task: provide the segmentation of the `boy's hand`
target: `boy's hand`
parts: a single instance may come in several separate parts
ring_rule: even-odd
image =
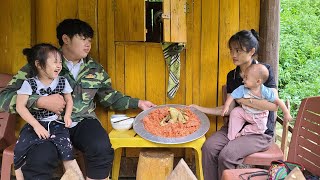
[[[64,116],[65,127],[70,127],[72,123],[72,120],[70,116]]]
[[[39,139],[48,139],[50,135],[48,131],[40,124],[38,124],[33,127],[36,134],[38,135]]]
[[[229,107],[227,106],[223,106],[222,113],[221,111],[221,116],[223,116],[228,113],[229,109]]]
[[[289,122],[292,120],[292,115],[291,117],[290,113],[286,113],[288,114],[284,114],[284,121]]]
[[[146,110],[156,106],[156,105],[149,101],[143,100],[139,100],[138,103],[138,107],[143,110]]]
[[[53,112],[58,115],[60,115],[63,111],[66,105],[66,103],[63,97],[59,94],[51,94],[53,95],[46,96],[42,96],[38,99],[37,103],[37,107],[40,108],[42,108]]]

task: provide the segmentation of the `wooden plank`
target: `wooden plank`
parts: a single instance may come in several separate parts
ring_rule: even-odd
[[[2,33],[0,35],[0,39],[1,43],[0,46],[0,50],[2,57],[2,61],[0,61],[0,72],[5,73],[14,74],[17,72],[18,68],[15,67],[15,63],[19,62],[26,65],[26,58],[22,54],[22,49],[30,46],[30,25],[31,17],[27,15],[30,13],[31,5],[30,0],[23,3],[19,3],[18,1],[2,1],[1,4],[0,11],[2,15],[0,16],[1,28]],[[26,8],[24,12],[24,9],[20,6],[25,4]],[[21,23],[14,23],[18,21],[23,20]],[[9,60],[14,59],[15,61]],[[20,36],[25,35],[27,36]]]
[[[115,28],[114,15],[115,13],[113,9],[113,5],[112,1],[107,1],[106,12],[107,24],[106,35],[104,39],[106,42],[107,61],[106,68],[111,78],[112,83],[116,83],[115,78],[116,76],[116,71],[115,64],[116,66],[115,49],[115,36],[116,36],[114,32]],[[117,87],[116,84],[115,85],[114,87]]]
[[[115,54],[115,50],[114,37],[115,39],[114,32],[114,16],[113,5],[113,1],[106,1],[106,9],[105,7],[106,19],[107,23],[106,24],[107,28],[106,31],[106,35],[103,39],[106,43],[106,49],[103,51],[106,51],[107,55],[106,56],[106,67],[105,67],[108,73],[111,78],[111,82],[115,83],[115,67],[116,61]],[[110,119],[112,114],[115,112],[111,111],[108,111],[108,119]],[[108,133],[113,128],[108,124],[109,125],[107,129]]]
[[[171,42],[187,42],[187,32],[186,13],[186,0],[171,0],[171,7],[170,11],[171,16],[170,21],[171,19]]]
[[[114,87],[114,89],[123,93],[125,92],[125,45],[123,44],[120,44],[116,45],[116,53],[115,57],[116,61],[113,61],[116,63],[112,66],[115,66],[116,71],[114,75],[114,81],[112,81],[112,87]],[[109,115],[111,119],[111,115],[115,113],[114,112],[113,110],[109,110],[108,113],[108,117]],[[117,111],[117,113],[125,114],[125,111]]]
[[[115,0],[115,40],[118,41],[146,41],[145,16],[145,1],[139,0],[129,0],[131,1],[123,0]]]
[[[107,50],[106,52],[107,46],[107,40],[106,42],[105,38],[107,35],[107,24],[108,26],[106,13],[107,5],[107,1],[97,1],[97,18],[98,16],[97,20],[97,29],[96,36],[98,39],[98,47],[99,57],[100,63],[104,68],[106,71],[107,63]],[[99,111],[97,108],[96,112],[102,124],[105,129],[111,129],[110,116],[109,118],[108,113],[103,106],[99,105]]]
[[[239,0],[231,0],[227,1],[220,1],[220,17],[219,22],[220,20],[219,37],[219,61],[218,84],[218,104],[219,106],[223,104],[222,100],[222,96],[219,94],[222,94],[222,88],[221,88],[226,82],[227,73],[231,70],[235,68],[229,53],[228,41],[232,35],[239,31],[239,16],[240,10]],[[223,124],[223,119],[219,117],[218,122],[218,127],[221,127]]]
[[[145,46],[143,45],[125,45],[125,94],[142,99],[145,99],[145,64],[146,66],[145,59]],[[141,111],[139,110],[130,110],[126,113],[130,116],[134,116]]]
[[[121,92],[125,92],[125,57],[125,46],[123,43],[122,45],[118,44],[117,46],[116,44],[116,57],[115,57],[117,61],[115,62],[116,70],[117,70],[115,74],[115,82],[112,83],[116,90],[120,91]]]
[[[207,107],[215,107],[217,104],[217,84],[218,76],[217,78],[218,70],[218,46],[219,38],[218,34],[219,26],[219,0],[202,0],[202,18],[201,41],[201,63],[200,86],[200,105]],[[209,133],[216,130],[216,125],[215,123],[216,117],[210,117],[212,123],[210,128]]]
[[[299,131],[300,136],[304,137],[304,138],[312,141],[320,145],[320,135],[315,133],[316,132],[310,132],[308,129],[302,128],[299,129],[300,133]]]
[[[304,117],[301,121],[301,124],[300,124],[302,127],[307,129],[313,132],[318,133],[319,133],[319,127],[320,125],[314,123],[317,119],[318,118],[320,117],[313,114],[309,113],[305,111],[304,113]],[[313,117],[315,121],[310,120],[308,119],[312,119]]]
[[[56,7],[57,1],[55,0],[35,0],[35,6],[36,15],[35,13],[36,19],[35,17],[36,23],[36,43],[42,43],[44,42],[51,43],[57,46],[58,45],[58,41],[56,38],[56,16],[57,12],[56,11]]]
[[[310,113],[314,114],[318,114],[316,115],[320,116],[320,112],[319,99],[318,101],[317,97],[310,97],[312,98],[308,98],[306,102],[307,103],[306,107],[307,106],[306,110]],[[320,122],[315,120],[314,120],[316,122]]]
[[[129,32],[128,15],[127,13],[129,8],[128,5],[129,5],[127,0],[114,0],[115,4],[113,5],[112,3],[112,7],[114,12],[114,26],[115,30],[114,39],[116,41],[124,41],[128,40],[128,36],[127,33]],[[110,11],[108,14],[110,15]]]
[[[164,18],[163,21],[163,41],[166,42],[171,42],[171,25],[170,18]],[[167,16],[166,17],[170,16],[171,2],[171,0],[163,0],[163,16]]]
[[[26,64],[26,58],[22,53],[22,49],[28,47],[30,47],[31,41],[31,16],[30,18],[31,10],[31,4],[30,0],[21,2],[22,1],[13,0],[15,1],[11,1],[12,5],[11,14],[11,22],[20,22],[18,23],[12,23],[11,30],[12,30],[11,34],[13,35],[12,50],[12,54],[11,54],[9,59],[13,59],[13,61],[11,61],[10,74],[15,74],[20,68]],[[9,61],[11,60],[6,59]]]
[[[260,0],[240,0],[239,9],[240,7],[240,15],[239,19],[240,25],[240,30],[245,29],[247,30],[254,29],[258,32],[259,32],[259,28],[260,12]]]
[[[307,140],[302,137],[299,136],[297,141],[299,142],[296,144],[297,148],[296,147],[297,151],[297,154],[300,154],[302,149],[303,148],[307,149],[311,152],[315,153],[316,154],[318,153],[319,154],[320,145],[316,144],[313,142],[311,142]]]
[[[99,62],[99,58],[98,60],[99,54],[98,44],[99,42],[98,30],[97,23],[97,1],[95,0],[78,0],[78,6],[79,18],[84,21],[88,23],[91,26],[95,33],[94,37],[92,40],[90,55],[94,58]]]
[[[227,1],[221,1],[220,4],[220,13],[219,46],[219,79],[218,83],[219,89],[219,94],[223,93],[222,92],[222,88],[221,90],[222,85],[226,84],[226,79],[227,73],[231,70],[235,68],[229,53],[228,41],[232,35],[239,31],[239,1],[237,0],[231,0]],[[223,104],[220,100],[218,104]]]
[[[190,51],[192,51],[192,69],[193,69],[192,76],[193,86],[192,90],[193,94],[192,96],[192,100],[194,104],[200,104],[200,84],[201,60],[202,56],[201,51],[201,32],[202,22],[201,20],[202,16],[201,11],[202,13],[202,0],[194,0],[193,7],[193,25],[192,32],[193,30],[192,37],[193,42],[192,45],[192,50],[190,48]]]
[[[160,45],[157,46],[159,47],[154,47],[146,46],[146,99],[156,104],[160,105],[161,104],[165,104],[166,96],[166,89],[165,72],[166,64],[163,55],[162,49]]]
[[[129,37],[128,41],[146,41],[146,23],[145,16],[146,18],[145,7],[145,1],[141,0],[129,0],[131,1],[127,1],[130,7],[127,15],[128,15],[129,21],[128,20],[129,26],[129,32],[131,33],[128,33]]]
[[[186,74],[186,52],[184,49],[180,54],[181,71],[180,72],[180,86],[178,91],[177,98],[178,98],[179,96],[180,100],[176,102],[179,102],[181,104],[186,104],[185,99],[186,101],[186,76],[190,74]]]
[[[192,34],[194,34],[193,31],[193,15],[194,17],[193,10],[193,0],[187,0],[188,7],[186,16],[187,20],[187,42],[189,43],[186,43],[186,68],[185,70],[187,75],[186,78],[186,104],[189,105],[193,103],[192,101],[193,95],[192,91],[193,87],[193,80],[192,82],[193,74],[193,62],[192,57],[193,41]]]
[[[57,13],[56,22],[57,24],[64,20],[65,19],[69,18],[73,19],[78,17],[78,0],[69,0],[65,1],[58,1],[57,5]]]
[[[319,152],[320,147],[317,148],[319,149],[310,149],[312,150],[308,149],[308,150],[306,149],[302,146],[298,146],[298,156],[311,162],[316,165],[320,165],[320,161]],[[308,169],[307,167],[306,169]]]
[[[313,105],[312,104],[308,104],[308,108],[306,108],[306,112],[305,110],[303,117],[304,115],[304,119],[310,123],[314,124],[315,127],[320,127],[320,126],[319,122],[320,124],[319,118],[320,120],[320,114],[319,103],[314,105],[318,107],[318,110],[314,111],[310,111],[309,108],[312,109],[310,108],[315,108],[311,106]],[[310,105],[311,107],[309,107]]]
[[[1,17],[0,15],[1,29],[2,33],[0,33],[0,42],[1,40],[0,47],[0,51],[2,56],[2,60],[0,62],[0,72],[3,73],[7,73],[11,74],[12,68],[12,61],[10,61],[13,49],[13,31],[12,27],[13,22],[10,19],[12,12],[13,7],[12,5],[13,1],[2,1],[2,3],[0,7]]]
[[[36,2],[33,0],[31,0],[31,15],[30,13],[31,17],[31,44],[35,44],[36,42],[36,19],[35,21],[36,17],[36,11],[34,10],[36,7]],[[58,40],[57,41],[58,43]]]
[[[186,16],[187,22],[187,37],[186,50],[186,70],[185,68],[186,74],[186,95],[185,99],[186,105],[194,104],[193,103],[193,56],[194,44],[193,46],[194,38],[193,40],[194,32],[193,34],[194,28],[194,6],[193,8],[194,3],[193,0],[187,0],[187,12]],[[186,148],[184,152],[185,152],[185,154],[184,158],[188,163],[193,164],[193,150],[188,148]]]
[[[99,57],[100,63],[104,68],[106,71],[107,63],[107,50],[106,52],[107,46],[107,38],[106,40],[107,33],[107,29],[109,25],[108,22],[107,13],[106,8],[107,10],[107,2],[102,0],[103,1],[97,1],[97,24],[97,29],[96,36],[98,39],[98,47]]]

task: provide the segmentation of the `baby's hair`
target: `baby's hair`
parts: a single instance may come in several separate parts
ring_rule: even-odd
[[[238,32],[231,37],[228,42],[229,48],[230,50],[232,42],[233,43],[238,43],[242,50],[246,50],[246,52],[248,52],[255,48],[255,54],[253,55],[256,55],[258,51],[259,47],[259,36],[257,32],[253,29],[249,30],[251,31],[247,30],[243,30]]]
[[[256,73],[256,74],[258,77],[258,78],[262,79],[262,83],[264,83],[268,80],[269,76],[269,72],[266,66],[262,64],[253,64],[249,66],[247,70],[251,70]]]
[[[49,53],[53,53],[55,55],[61,56],[60,51],[54,46],[50,44],[46,43],[40,43],[42,44],[37,44],[31,47],[32,48],[27,48],[23,49],[23,53],[27,58],[28,63],[31,68],[31,75],[34,76],[38,74],[38,71],[35,64],[36,60],[38,60],[41,68],[45,68],[46,66],[47,59],[49,55]]]

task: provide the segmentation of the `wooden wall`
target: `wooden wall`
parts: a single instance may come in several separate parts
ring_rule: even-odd
[[[14,74],[26,61],[21,52],[23,48],[41,42],[48,42],[58,45],[55,35],[56,25],[65,18],[79,18],[89,23],[93,28],[95,32],[92,46],[91,55],[98,60],[104,66],[111,77],[115,88],[129,95],[150,100],[157,104],[173,103],[180,104],[198,104],[210,107],[221,105],[221,87],[226,81],[226,75],[228,71],[234,68],[227,44],[229,38],[236,32],[243,29],[254,29],[259,30],[260,0],[188,0],[187,27],[187,44],[186,49],[182,54],[181,63],[181,85],[175,98],[171,101],[165,96],[168,76],[167,69],[162,57],[161,46],[155,43],[140,43],[115,42],[113,1],[107,0],[2,0],[0,7],[0,25],[1,29],[0,36],[0,51],[1,55],[0,66],[0,72]],[[109,131],[111,127],[108,119],[113,112],[108,112],[99,107],[97,112],[105,128]],[[210,116],[211,124],[209,135],[222,125],[222,119]],[[140,111],[129,111],[128,114],[136,114]]]

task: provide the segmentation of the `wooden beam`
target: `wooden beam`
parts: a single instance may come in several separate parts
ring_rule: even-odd
[[[260,8],[260,36],[261,40],[260,43],[259,60],[263,62],[267,63],[271,65],[274,71],[275,79],[275,80],[278,85],[278,76],[279,54],[279,47],[280,25],[280,0],[261,0],[260,3],[261,3]]]

